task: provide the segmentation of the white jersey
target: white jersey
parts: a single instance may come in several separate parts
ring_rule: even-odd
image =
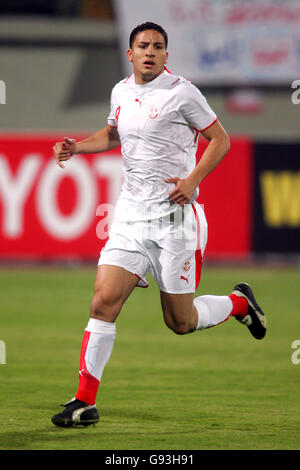
[[[108,124],[117,128],[120,138],[124,169],[124,180],[115,212],[115,218],[120,221],[130,221],[147,220],[164,216],[175,211],[178,205],[171,202],[168,195],[174,185],[164,182],[165,179],[174,177],[185,178],[195,169],[198,138],[199,133],[212,125],[217,119],[216,115],[207,102],[205,98],[197,88],[183,77],[174,75],[166,70],[148,84],[140,85],[135,83],[134,74],[116,84],[112,91],[111,100],[111,111],[108,117]],[[194,201],[198,195],[197,188],[190,202]]]

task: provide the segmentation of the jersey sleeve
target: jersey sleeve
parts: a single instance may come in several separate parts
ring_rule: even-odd
[[[201,132],[208,128],[217,121],[217,117],[215,113],[210,106],[204,96],[194,85],[189,83],[184,86],[182,91],[180,94],[180,100],[179,109],[188,124],[195,128]]]
[[[110,106],[110,112],[107,119],[107,123],[112,127],[117,127],[116,118],[115,120],[117,105],[116,107],[115,93],[115,89],[114,87],[111,93]]]

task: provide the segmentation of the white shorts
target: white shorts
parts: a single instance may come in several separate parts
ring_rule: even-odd
[[[112,265],[119,266],[134,274],[138,277],[137,287],[147,287],[146,274],[150,270],[161,291],[175,294],[192,293],[196,291],[200,280],[203,257],[207,241],[207,223],[203,208],[195,201],[193,204],[186,204],[183,208],[177,206],[175,213],[155,220],[138,222],[122,222],[114,221],[111,227],[108,240],[100,255],[98,265]]]

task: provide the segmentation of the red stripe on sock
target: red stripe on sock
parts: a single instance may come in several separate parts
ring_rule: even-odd
[[[240,316],[245,316],[248,312],[248,303],[246,299],[242,297],[240,297],[234,294],[228,295],[232,302],[233,308],[230,314],[230,315],[235,316],[235,315]]]
[[[82,342],[81,349],[80,359],[79,376],[79,383],[78,390],[76,396],[77,399],[89,404],[90,405],[94,405],[96,401],[96,397],[99,385],[99,380],[97,379],[89,373],[86,367],[85,357],[88,344],[91,332],[85,331]]]
[[[96,397],[99,385],[99,381],[94,377],[86,370],[81,370],[79,374],[79,385],[78,390],[76,396],[77,399],[92,406],[96,401]]]
[[[80,369],[85,368],[86,368],[85,357],[88,344],[90,337],[91,332],[89,331],[85,331],[84,334],[81,347],[80,362]]]

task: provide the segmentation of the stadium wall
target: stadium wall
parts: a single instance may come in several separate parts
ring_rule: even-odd
[[[101,154],[76,157],[66,163],[66,169],[57,167],[52,155],[52,146],[63,137],[57,134],[36,135],[9,134],[0,136],[0,260],[35,260],[39,261],[60,260],[96,261],[100,251],[106,242],[110,218],[122,184],[122,161],[120,149]],[[228,259],[245,260],[254,254],[272,253],[299,254],[300,204],[300,168],[299,164],[300,142],[258,142],[246,137],[231,136],[231,151],[202,184],[198,200],[204,207],[208,221],[209,231],[206,259]],[[200,139],[197,157],[199,158],[207,144],[205,140]],[[75,135],[79,140],[86,135]]]

